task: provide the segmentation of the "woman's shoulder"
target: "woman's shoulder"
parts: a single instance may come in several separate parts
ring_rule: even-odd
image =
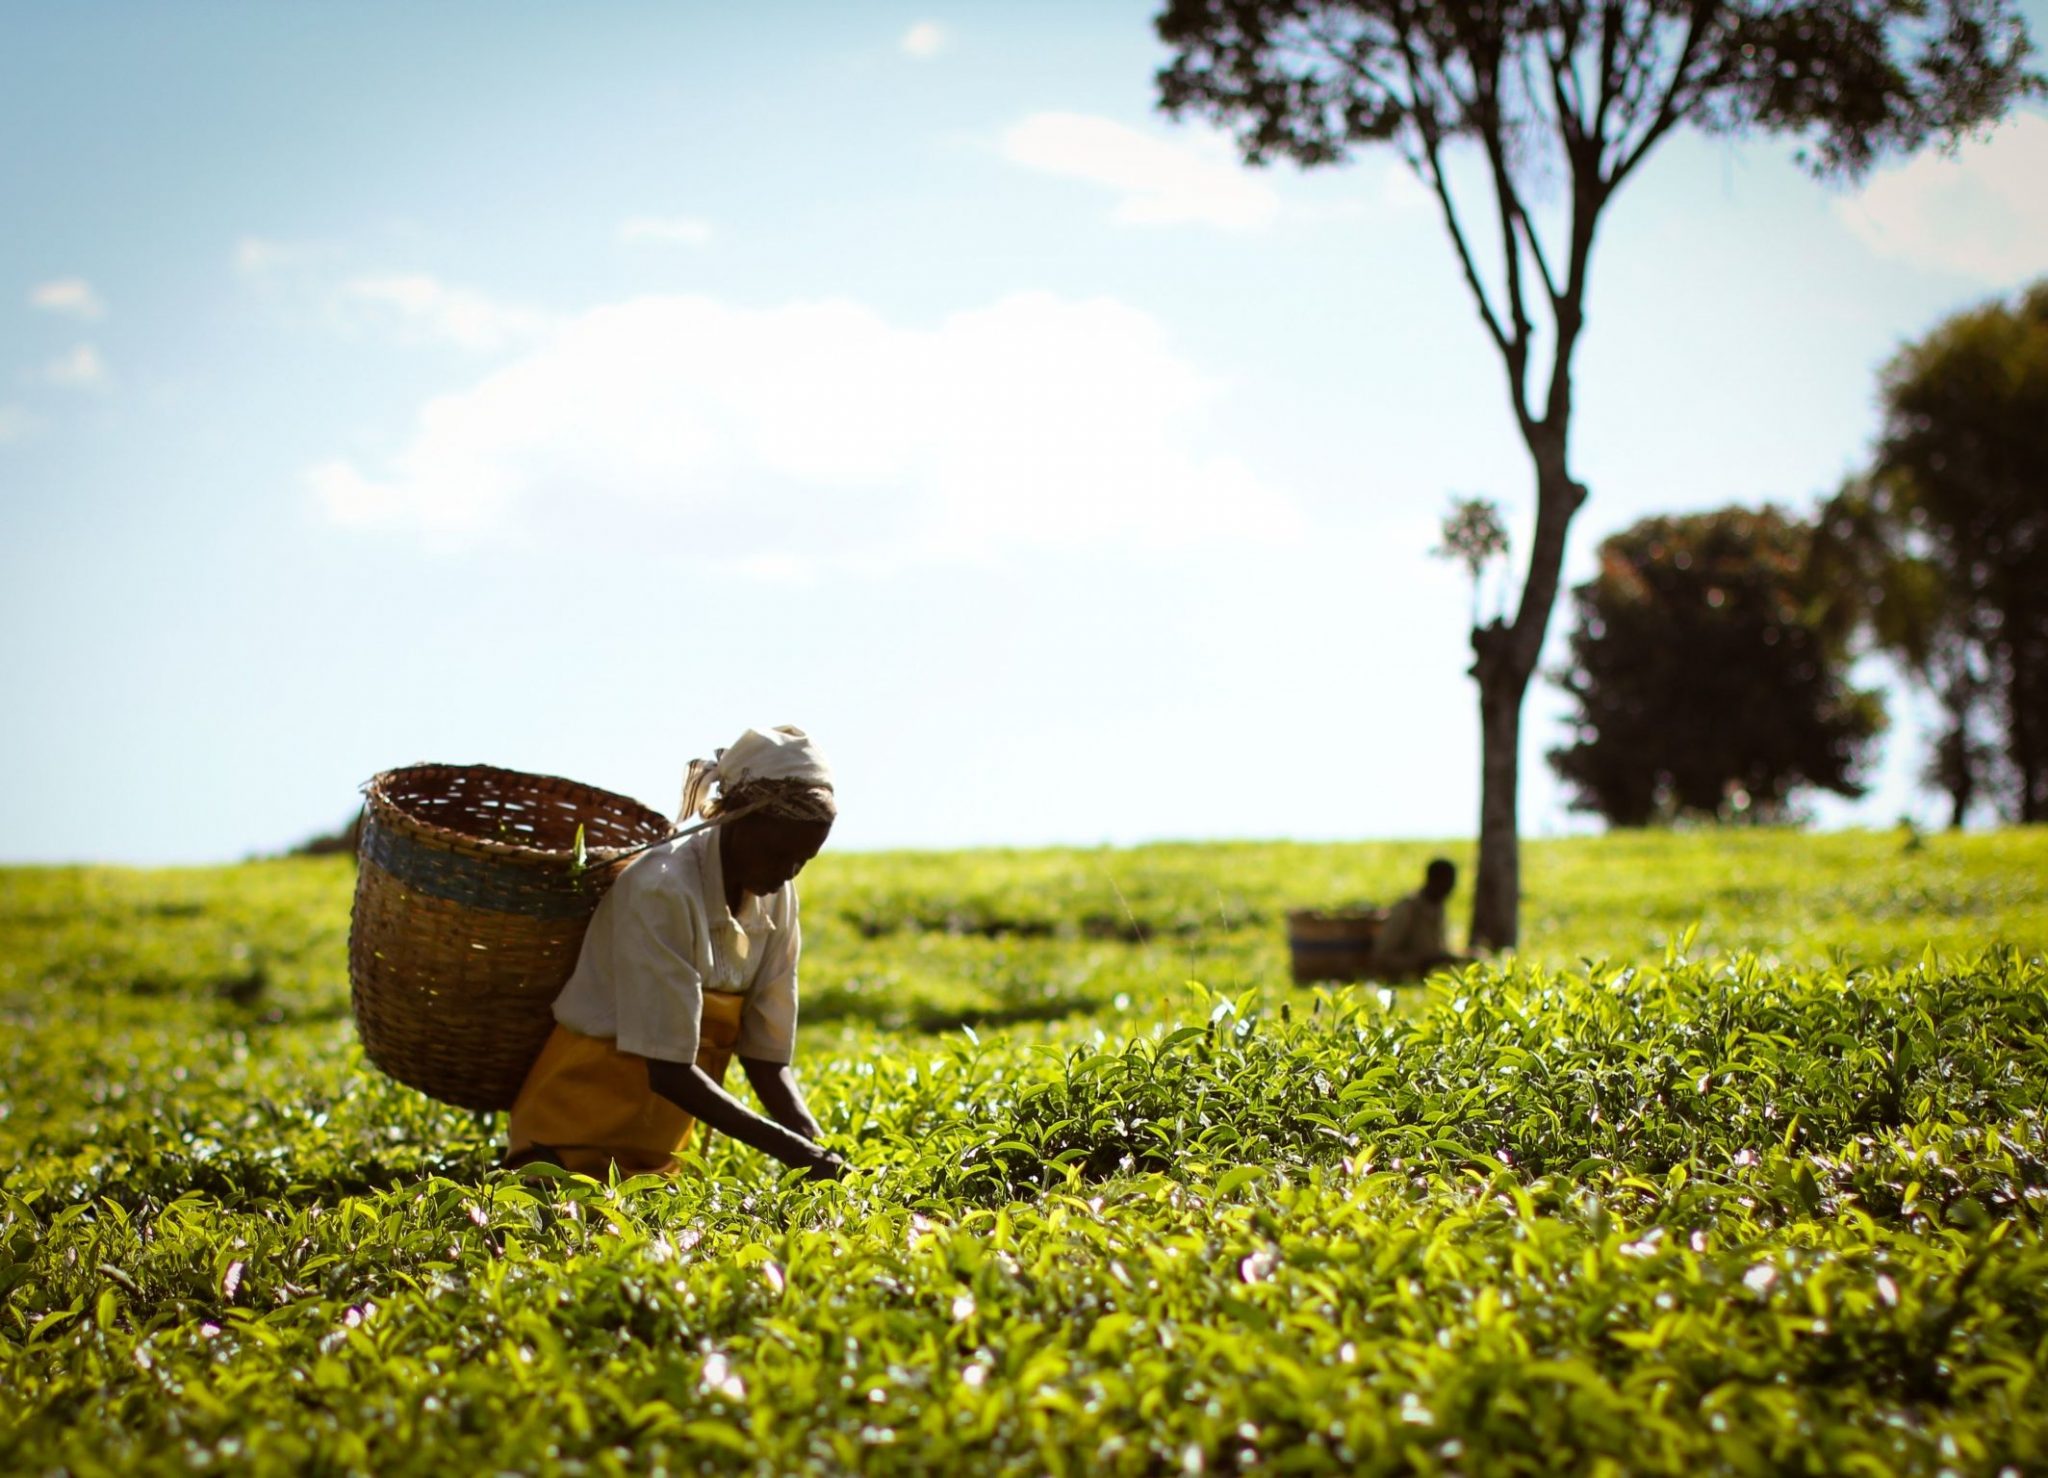
[[[672,896],[701,901],[703,890],[702,848],[695,845],[699,837],[693,836],[662,844],[647,851],[630,863],[614,884],[614,891],[630,897]]]

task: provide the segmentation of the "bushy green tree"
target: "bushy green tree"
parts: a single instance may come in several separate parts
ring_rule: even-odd
[[[1857,493],[1864,540],[1882,550],[1880,591],[1901,604],[1875,630],[1945,702],[1950,724],[1937,741],[1929,769],[1952,794],[1958,823],[1973,796],[1988,791],[2008,815],[2025,823],[2048,820],[2048,280],[2017,296],[1954,316],[1896,356],[1883,373],[1884,433],[1873,474]],[[1985,727],[1998,738],[1994,746],[1980,738]]]
[[[1979,128],[2043,85],[2023,67],[2031,46],[2012,0],[1452,0],[1165,0],[1156,28],[1173,55],[1159,76],[1161,105],[1172,115],[1202,114],[1232,127],[1247,163],[1341,164],[1359,147],[1391,145],[1434,196],[1485,332],[1499,353],[1514,418],[1534,470],[1536,519],[1515,614],[1472,630],[1482,729],[1480,860],[1473,893],[1473,941],[1511,946],[1518,930],[1519,858],[1516,819],[1521,710],[1558,594],[1568,525],[1588,494],[1572,470],[1573,365],[1583,329],[1594,241],[1609,203],[1661,141],[1678,128],[1788,135],[1816,174],[1858,173],[1880,157]],[[1478,203],[1455,190],[1450,164],[1461,147],[1477,155]]]
[[[1708,513],[1646,519],[1602,542],[1599,575],[1572,591],[1575,614],[1568,665],[1553,678],[1573,698],[1573,742],[1549,753],[1550,764],[1573,792],[1573,805],[1623,827],[1686,816],[1774,821],[1790,818],[1796,793],[1808,787],[1859,796],[1858,773],[1885,716],[1879,696],[1849,685],[1846,634],[1812,597],[1809,560],[1814,530],[1774,509],[1730,508]]]

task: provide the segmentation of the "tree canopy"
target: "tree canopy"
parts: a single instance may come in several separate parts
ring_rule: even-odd
[[[2019,15],[2003,0],[1576,0],[1167,0],[1157,30],[1176,55],[1158,77],[1162,107],[1229,122],[1248,163],[1338,164],[1360,146],[1391,144],[1438,197],[1487,331],[1506,356],[1515,410],[1527,429],[1570,405],[1564,378],[1554,374],[1545,400],[1532,398],[1529,374],[1535,311],[1549,309],[1561,348],[1575,335],[1598,213],[1668,132],[1683,123],[1714,133],[1761,131],[1790,136],[1815,173],[1860,173],[1884,154],[1913,152],[1933,138],[1959,139],[2042,86],[2022,65],[2031,48]],[[1449,147],[1472,143],[1486,162],[1500,247],[1498,285],[1488,283],[1445,172]],[[1561,230],[1540,231],[1538,210],[1560,181],[1566,188]]]
[[[1551,766],[1574,792],[1573,809],[1595,812],[1613,825],[1636,826],[1682,817],[1789,820],[1797,791],[1814,787],[1853,797],[1864,792],[1858,778],[1871,740],[1885,725],[1880,699],[1848,684],[1848,642],[1812,597],[1812,527],[1772,509],[1729,508],[1709,513],[1646,519],[1601,543],[1599,575],[1572,591],[1575,614],[1568,665],[1554,679],[1573,699],[1573,743],[1549,752]]]
[[[1958,823],[1975,795],[1988,794],[2015,820],[2048,820],[2048,281],[2021,294],[1956,315],[1898,353],[1883,373],[1884,432],[1871,474],[1835,500],[1836,542],[1862,553],[1868,614],[1879,643],[1898,653],[1942,700],[1950,718],[1932,756],[1931,773],[1955,798]]]

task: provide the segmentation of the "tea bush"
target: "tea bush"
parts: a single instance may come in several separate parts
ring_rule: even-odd
[[[680,1183],[513,1177],[494,1170],[496,1123],[423,1100],[363,1064],[346,1013],[347,862],[330,859],[189,871],[11,869],[0,885],[0,1467],[7,1471],[646,1472],[2031,1472],[2048,1466],[2048,838],[2037,831],[1927,840],[1758,833],[1618,837],[1531,845],[1528,949],[1409,991],[1289,986],[1280,923],[1286,906],[1390,897],[1431,849],[1232,845],[929,857],[827,856],[806,874],[805,1078],[831,1138],[863,1169],[845,1184],[805,1187],[721,1140]]]

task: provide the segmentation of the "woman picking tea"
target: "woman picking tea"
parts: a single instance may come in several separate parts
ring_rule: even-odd
[[[815,745],[799,728],[748,730],[711,760],[690,762],[678,821],[701,818],[702,826],[651,849],[629,863],[594,914],[575,969],[554,1003],[555,1025],[510,1114],[508,1167],[545,1162],[588,1174],[676,1174],[696,1121],[819,1178],[838,1178],[845,1162],[825,1148],[792,1071],[800,935],[794,878],[824,845],[837,812],[830,768]],[[756,1113],[721,1086],[735,1055],[764,1111]]]

